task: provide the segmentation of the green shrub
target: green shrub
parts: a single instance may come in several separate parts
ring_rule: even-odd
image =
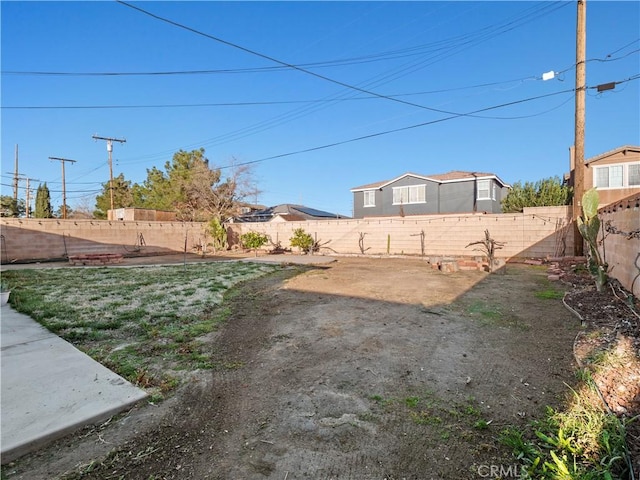
[[[268,241],[268,237],[264,234],[256,232],[251,231],[241,235],[240,239],[243,246],[246,248],[254,250],[257,257],[257,249],[265,245]]]
[[[226,250],[228,246],[227,235],[227,231],[216,217],[209,222],[208,226],[207,231],[212,237],[212,241],[211,245],[214,247],[214,252],[221,250]]]
[[[294,230],[294,236],[290,239],[290,243],[292,247],[297,247],[301,250],[307,253],[311,253],[314,246],[315,242],[312,236],[304,231],[305,230],[301,228],[297,228],[299,229]]]

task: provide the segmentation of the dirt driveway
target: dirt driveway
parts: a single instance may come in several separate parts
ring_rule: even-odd
[[[212,354],[228,368],[199,373],[192,382],[159,406],[144,405],[99,427],[84,430],[12,465],[4,472],[7,477],[33,480],[58,478],[117,479],[467,479],[489,478],[489,466],[503,465],[503,473],[515,461],[495,439],[506,425],[523,425],[543,415],[546,405],[559,406],[567,389],[563,382],[574,383],[572,345],[580,324],[558,299],[536,298],[536,292],[552,289],[540,267],[508,265],[506,275],[477,272],[440,273],[419,259],[383,259],[339,258],[337,262],[296,275],[296,268],[247,284],[231,306],[231,318],[211,340]]]

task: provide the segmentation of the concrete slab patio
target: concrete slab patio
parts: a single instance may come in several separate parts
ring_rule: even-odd
[[[0,445],[1,463],[5,464],[83,426],[100,422],[144,399],[147,394],[46,329],[29,317],[15,311],[7,304],[0,309],[0,334],[1,338],[0,371],[1,390],[0,405]]]

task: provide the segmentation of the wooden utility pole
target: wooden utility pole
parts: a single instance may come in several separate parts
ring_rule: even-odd
[[[113,142],[125,143],[127,139],[120,139],[109,137],[104,137],[93,135],[92,138],[96,140],[104,140],[107,142],[108,160],[109,167],[110,173],[110,209],[114,211],[114,194],[113,177],[112,158]]]
[[[13,196],[15,202],[16,200],[16,204],[17,206],[18,194],[18,184],[19,180],[18,165],[18,144],[16,144],[15,149],[15,164],[14,168],[13,187]]]
[[[65,163],[68,162],[74,163],[77,161],[68,159],[56,157],[49,157],[50,160],[56,160],[61,162],[62,168],[62,181],[63,195],[62,214],[62,218],[65,219],[67,218],[66,201],[66,195],[65,172]]]
[[[26,196],[25,217],[30,219],[30,180],[28,177],[26,180]]]
[[[577,224],[577,219],[582,213],[582,197],[584,193],[585,161],[584,155],[585,135],[585,108],[586,86],[586,0],[577,0],[577,9],[576,48],[575,106],[574,171],[573,213],[574,229],[574,255],[583,256],[583,242]]]

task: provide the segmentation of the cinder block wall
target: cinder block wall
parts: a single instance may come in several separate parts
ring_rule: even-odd
[[[603,251],[609,267],[609,274],[618,280],[628,290],[632,292],[635,296],[640,298],[640,194],[600,210],[599,216],[604,226],[608,223],[614,230],[621,233],[606,232]]]
[[[506,259],[555,257],[572,254],[574,241],[570,220],[571,210],[567,207],[528,208],[521,214],[485,214],[395,217],[298,222],[281,222],[233,224],[228,227],[230,245],[237,245],[240,234],[250,231],[264,232],[275,242],[280,241],[283,247],[290,247],[289,241],[295,229],[302,228],[324,244],[326,253],[361,254],[359,239],[367,255],[381,255],[474,256],[478,254],[468,243],[483,240],[485,230],[489,231],[491,238],[504,243],[504,247],[496,252],[498,257]],[[91,253],[156,254],[182,252],[186,248],[188,252],[198,251],[210,241],[206,233],[206,223],[194,223],[141,221],[116,221],[2,218],[0,222],[1,262],[60,259],[74,254]],[[640,206],[640,196],[600,210],[600,217],[603,223],[609,221],[618,231],[636,235],[608,234],[603,245],[611,275],[636,296],[640,296]]]
[[[44,260],[58,259],[77,254],[88,253],[132,253],[157,254],[184,251],[186,241],[187,251],[193,252],[206,242],[205,224],[199,223],[130,221],[33,219],[2,218],[0,222],[1,230],[1,262]]]
[[[236,239],[245,232],[254,231],[266,234],[275,242],[280,242],[283,247],[290,247],[290,240],[295,229],[302,228],[325,246],[327,254],[333,251],[343,254],[361,254],[360,238],[366,254],[415,255],[440,256],[473,256],[479,253],[467,244],[485,239],[485,230],[489,231],[491,239],[504,243],[504,247],[497,251],[497,256],[503,258],[553,257],[573,254],[573,230],[570,226],[570,210],[566,207],[527,208],[522,214],[487,214],[441,215],[295,222],[244,223],[230,225],[231,238]]]

